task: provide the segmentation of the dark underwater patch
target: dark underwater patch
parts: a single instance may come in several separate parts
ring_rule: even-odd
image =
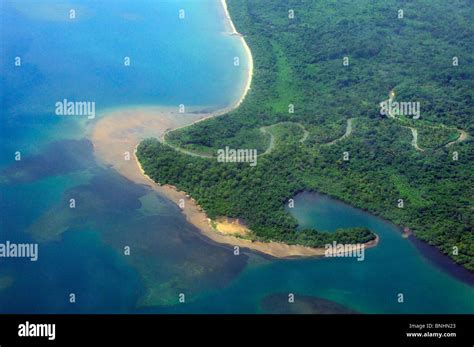
[[[277,293],[265,296],[261,303],[261,308],[264,313],[277,314],[355,314],[357,312],[333,301],[312,296],[308,296],[295,294],[294,301],[293,303],[289,303],[287,293]]]
[[[48,177],[67,174],[76,171],[89,169],[95,165],[92,143],[88,139],[74,140],[69,139],[51,142],[43,151],[38,154],[30,155],[22,155],[21,160],[17,161],[13,160],[14,153],[12,153],[12,163],[4,169],[0,171],[0,180],[6,183],[28,183],[43,179]]]
[[[167,201],[156,210],[156,215],[144,215],[140,211],[142,204],[139,198],[151,192],[150,188],[133,183],[118,174],[112,169],[98,169],[97,173],[85,184],[69,189],[64,193],[62,201],[47,211],[27,230],[37,241],[44,242],[61,239],[67,230],[93,230],[100,234],[105,243],[113,247],[120,256],[124,256],[127,263],[138,272],[144,287],[144,293],[137,304],[141,307],[178,304],[178,294],[185,293],[188,302],[201,292],[224,287],[230,283],[246,266],[248,257],[244,254],[234,257],[232,248],[214,244],[201,236],[198,230],[184,220],[178,207]],[[68,207],[70,198],[75,198],[75,208]],[[130,247],[130,255],[124,255],[125,247]]]

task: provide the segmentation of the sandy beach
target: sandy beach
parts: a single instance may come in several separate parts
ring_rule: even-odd
[[[246,55],[246,59],[248,66],[248,74],[246,84],[242,96],[233,106],[234,109],[239,106],[242,102],[250,89],[252,80],[254,67],[253,64],[253,59],[250,48],[245,40],[244,36],[239,33],[236,29],[234,24],[231,19],[227,6],[226,0],[221,0],[223,10],[226,21],[226,25],[228,26],[229,30],[229,35],[234,35],[240,40],[243,47]]]
[[[325,248],[315,248],[271,242],[252,241],[235,236],[232,227],[236,227],[239,232],[243,230],[241,225],[234,222],[226,223],[221,219],[216,220],[218,230],[220,225],[222,232],[218,232],[212,225],[210,220],[200,206],[184,192],[178,191],[174,186],[157,184],[145,174],[135,154],[137,147],[142,140],[149,137],[161,138],[166,131],[187,125],[215,115],[208,113],[180,113],[175,109],[159,107],[138,107],[113,110],[106,113],[90,128],[88,137],[93,144],[95,155],[99,162],[108,167],[112,168],[134,183],[146,185],[171,201],[178,205],[181,198],[186,202],[182,212],[188,222],[198,228],[201,234],[215,242],[231,246],[237,246],[260,252],[277,258],[288,258],[306,256],[324,256]],[[365,244],[366,248],[375,246],[379,239]],[[249,235],[248,231],[239,234]]]
[[[212,228],[212,222],[198,204],[184,192],[176,190],[176,187],[168,185],[159,185],[152,180],[144,171],[139,161],[134,152],[135,161],[142,177],[145,177],[151,187],[161,194],[177,204],[181,199],[185,201],[185,206],[182,211],[188,222],[196,226],[203,235],[217,243],[228,245],[234,247],[236,246],[245,248],[278,258],[317,257],[321,257],[325,255],[325,248],[315,248],[296,245],[289,245],[278,242],[269,242],[253,241],[240,237],[232,236],[237,235],[245,237],[252,232],[237,220],[221,217],[215,221],[216,228]],[[377,234],[376,239],[368,242],[364,245],[365,249],[376,246],[380,240]]]
[[[134,107],[122,108],[103,112],[97,120],[88,128],[88,137],[93,144],[95,155],[98,161],[104,165],[112,168],[134,183],[146,185],[177,205],[182,198],[186,202],[182,212],[188,222],[197,227],[203,235],[217,243],[246,248],[272,256],[282,258],[306,256],[324,256],[324,248],[315,248],[285,244],[276,242],[264,242],[247,240],[233,235],[249,236],[252,232],[238,223],[225,221],[220,219],[212,223],[200,206],[184,192],[177,191],[175,187],[156,183],[145,174],[135,154],[137,146],[144,138],[155,137],[162,141],[166,132],[191,125],[211,117],[215,117],[226,113],[236,108],[242,103],[250,88],[253,72],[253,62],[250,50],[243,36],[237,32],[229,16],[225,0],[221,1],[230,34],[241,40],[246,53],[248,62],[247,79],[241,97],[229,107],[210,113],[199,112],[199,108],[187,109],[187,113],[179,113],[177,108],[167,107]],[[376,246],[378,239],[366,244],[366,248]]]
[[[222,218],[217,218],[213,221],[212,225],[216,230],[218,232],[228,235],[233,235],[243,237],[245,238],[251,236],[251,231],[241,220],[237,219],[230,218],[224,217],[220,217]]]

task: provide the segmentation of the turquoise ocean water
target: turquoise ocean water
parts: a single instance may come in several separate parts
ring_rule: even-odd
[[[401,237],[394,225],[321,195],[306,194],[298,195],[293,213],[303,225],[330,231],[340,227],[367,226],[381,236],[380,246],[367,250],[364,262],[347,259],[272,260],[248,252],[235,257],[230,249],[208,241],[187,223],[177,207],[144,187],[136,185],[97,163],[90,143],[84,136],[88,120],[83,117],[54,116],[54,103],[63,99],[96,101],[97,117],[106,109],[132,105],[189,105],[215,109],[227,106],[239,97],[245,82],[245,72],[233,66],[233,57],[245,55],[237,39],[227,36],[220,1],[70,1],[2,1],[0,81],[1,94],[0,157],[0,242],[40,242],[39,260],[35,263],[25,259],[0,259],[0,312],[261,312],[261,300],[274,293],[291,293],[328,299],[360,312],[453,312],[457,313],[474,312],[474,287],[466,282],[473,281],[469,274],[462,273],[457,277],[425,256],[415,244]],[[78,206],[73,212],[67,207],[70,197],[75,197]],[[186,294],[186,304],[178,304],[179,293]],[[405,303],[398,304],[397,293],[404,293]],[[20,163],[13,160],[17,150],[23,155]],[[74,21],[68,18],[71,8],[77,12]],[[179,19],[179,9],[185,9],[185,20]],[[71,292],[77,296],[73,305],[68,300]],[[21,68],[14,65],[16,56],[21,57]],[[124,57],[130,57],[130,66],[124,68]],[[130,246],[131,255],[124,255],[125,246]]]

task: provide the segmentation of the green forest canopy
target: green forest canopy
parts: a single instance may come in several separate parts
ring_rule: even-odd
[[[461,142],[445,145],[457,138],[461,129],[470,134],[474,132],[472,40],[473,6],[469,1],[419,0],[407,2],[359,0],[318,1],[244,0],[228,0],[228,7],[238,31],[243,34],[252,51],[255,67],[251,90],[239,108],[227,114],[170,133],[166,140],[173,145],[213,154],[220,148],[255,148],[262,154],[269,146],[270,134],[260,129],[284,122],[297,123],[309,133],[302,143],[299,129],[272,128],[278,136],[273,152],[260,157],[256,168],[244,163],[219,163],[215,160],[188,156],[151,139],[142,142],[138,150],[138,156],[147,173],[158,182],[172,184],[192,195],[213,219],[218,216],[239,217],[246,221],[258,239],[317,246],[335,240],[363,242],[374,237],[367,229],[342,230],[330,235],[312,230],[296,232],[297,221],[284,210],[285,202],[299,191],[310,190],[325,193],[411,229],[416,236],[434,245],[470,270],[474,270],[474,191],[474,145],[471,135]],[[417,120],[402,116],[397,120],[381,116],[379,103],[387,99],[391,90],[396,91],[396,100],[420,102],[421,118]],[[416,127],[423,153],[412,146],[412,133],[408,127]],[[354,120],[351,135],[331,143],[343,135],[349,118]],[[397,208],[398,199],[404,199],[404,208]],[[343,161],[343,152],[349,152],[350,160]],[[294,105],[294,113],[288,113],[288,104]],[[294,10],[294,20],[288,17],[289,9]],[[343,57],[348,57],[350,65],[344,66]],[[453,66],[453,57],[457,57],[459,64]],[[403,9],[403,18],[399,18],[399,9]],[[460,249],[458,254],[453,253],[453,247]]]

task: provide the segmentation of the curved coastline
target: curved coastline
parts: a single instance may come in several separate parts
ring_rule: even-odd
[[[290,245],[279,242],[270,242],[254,241],[247,239],[237,237],[219,232],[212,227],[212,221],[194,199],[184,192],[180,191],[175,187],[170,185],[161,185],[157,183],[146,174],[141,165],[136,155],[136,149],[135,147],[134,156],[136,164],[140,171],[142,176],[145,177],[151,187],[177,204],[181,200],[185,202],[184,208],[182,208],[182,212],[188,221],[199,229],[200,233],[215,242],[235,247],[236,246],[250,249],[273,257],[280,258],[315,257],[325,257],[326,248],[316,248],[297,245]],[[364,244],[365,249],[373,247],[377,245],[380,237],[376,234],[376,238]]]
[[[254,68],[253,63],[253,59],[251,51],[246,41],[245,40],[244,36],[237,31],[228,11],[226,0],[221,0],[222,7],[224,11],[224,14],[227,20],[230,30],[229,34],[238,36],[244,49],[248,66],[248,71],[246,84],[243,93],[241,97],[230,109],[235,109],[242,103],[251,87],[251,83],[253,75],[253,70]]]
[[[182,211],[188,222],[193,225],[207,238],[217,243],[234,247],[236,246],[245,248],[278,258],[315,257],[322,257],[325,253],[325,248],[315,248],[297,245],[290,245],[278,242],[270,242],[254,241],[237,237],[229,233],[221,233],[212,226],[212,222],[200,206],[185,192],[178,191],[174,186],[160,184],[152,180],[144,171],[136,155],[137,148],[141,141],[148,137],[155,137],[162,141],[167,132],[192,125],[203,120],[225,114],[235,109],[242,103],[250,89],[253,73],[253,58],[250,50],[243,36],[237,32],[229,14],[225,0],[221,0],[223,11],[229,29],[229,34],[239,38],[243,45],[247,58],[247,79],[241,96],[236,102],[225,108],[212,112],[199,112],[197,107],[185,113],[180,113],[170,107],[128,107],[111,110],[103,114],[94,126],[89,129],[89,138],[93,144],[95,154],[101,163],[116,170],[122,175],[134,183],[146,185],[175,204],[182,200],[186,202]],[[378,235],[375,239],[365,244],[365,248],[376,246],[379,240]],[[129,159],[124,159],[124,155],[128,155]]]

